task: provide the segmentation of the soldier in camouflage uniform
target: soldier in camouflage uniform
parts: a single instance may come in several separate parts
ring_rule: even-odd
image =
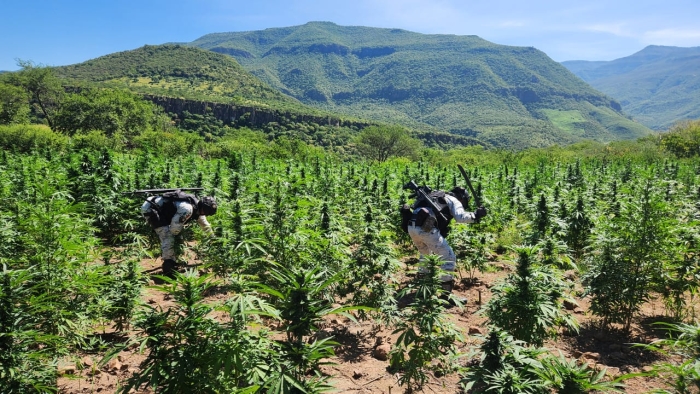
[[[217,205],[214,197],[204,197],[200,200],[193,195],[178,191],[165,193],[161,196],[150,196],[140,208],[143,215],[159,237],[161,244],[162,260],[163,258],[162,271],[163,275],[172,276],[176,270],[177,264],[175,246],[175,238],[190,221],[196,221],[203,231],[209,235],[213,235],[212,229],[206,217],[216,213]]]
[[[469,204],[470,196],[463,187],[456,187],[448,193],[441,191],[430,191],[428,197],[433,201],[433,205],[419,198],[412,206],[404,205],[402,209],[402,227],[409,235],[420,254],[420,261],[424,261],[425,256],[431,254],[439,255],[444,262],[440,267],[445,271],[453,272],[456,268],[456,255],[446,239],[452,219],[459,223],[475,223],[487,214],[486,208],[480,207],[475,212],[468,212],[463,208]],[[453,276],[449,274],[443,274],[441,278],[444,290],[448,292],[452,291],[454,280]],[[439,212],[435,212],[435,207],[439,208]]]

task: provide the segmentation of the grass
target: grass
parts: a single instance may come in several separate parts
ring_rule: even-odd
[[[562,131],[570,134],[579,135],[584,134],[584,129],[579,126],[587,121],[578,110],[569,110],[543,109],[542,111],[553,125]]]

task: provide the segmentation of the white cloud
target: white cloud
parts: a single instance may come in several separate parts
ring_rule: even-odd
[[[630,32],[625,23],[619,22],[617,23],[599,24],[587,25],[582,27],[583,30],[591,32],[600,33],[605,33],[621,37],[634,37],[634,33]]]
[[[677,46],[700,46],[700,29],[685,29],[670,28],[666,29],[663,29],[645,32],[642,37],[643,41],[649,44]]]

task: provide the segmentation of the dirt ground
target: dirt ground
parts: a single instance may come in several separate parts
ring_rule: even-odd
[[[659,355],[631,347],[630,343],[648,343],[664,335],[650,328],[650,323],[664,319],[663,303],[656,299],[645,305],[630,335],[624,335],[619,331],[603,332],[593,327],[587,299],[578,299],[579,304],[573,311],[581,326],[579,334],[574,336],[561,335],[558,340],[549,342],[544,345],[555,353],[559,351],[569,358],[575,358],[598,369],[605,369],[611,378],[623,374],[648,370],[653,363],[660,361]],[[403,389],[396,383],[399,376],[388,371],[388,361],[377,359],[378,348],[393,344],[395,337],[387,327],[380,327],[370,322],[356,323],[341,317],[330,317],[320,326],[322,333],[331,334],[340,345],[336,349],[336,356],[330,360],[333,364],[323,367],[323,372],[331,376],[331,382],[338,393],[402,393]],[[58,366],[63,375],[59,380],[60,393],[114,393],[119,385],[135,372],[145,356],[132,350],[121,353],[107,365],[102,368],[96,367],[99,356],[75,356],[66,359]],[[457,284],[453,292],[468,299],[463,309],[454,307],[447,310],[452,321],[464,333],[465,342],[459,345],[460,352],[467,353],[479,344],[479,335],[486,334],[486,318],[478,314],[479,308],[490,299],[490,288],[513,269],[507,263],[496,263],[494,272],[480,273],[475,284],[466,285],[466,279]],[[422,393],[460,393],[457,373],[437,378],[431,375],[430,380],[423,388]],[[662,386],[661,382],[655,379],[639,377],[625,381],[625,393],[645,393]],[[150,304],[159,304],[164,307],[172,302],[168,296],[152,288],[148,288],[144,293],[144,301]],[[148,274],[159,274],[159,260],[144,260],[143,267]],[[213,302],[223,300],[227,295],[219,293],[211,298]]]

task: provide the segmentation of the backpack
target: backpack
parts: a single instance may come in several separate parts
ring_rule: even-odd
[[[146,199],[150,203],[148,217],[148,221],[151,227],[155,228],[169,225],[173,217],[177,213],[176,201],[184,201],[188,202],[194,207],[192,216],[188,220],[197,219],[199,215],[197,209],[199,201],[194,195],[186,193],[180,190],[163,193],[161,196],[164,200],[162,206],[155,203],[156,196],[152,196]]]
[[[163,198],[173,201],[187,201],[195,207],[197,206],[199,201],[194,195],[184,192],[180,190],[171,191],[162,194]]]
[[[450,224],[452,216],[449,206],[445,198],[446,192],[438,190],[436,191],[430,191],[429,197],[445,218],[444,220],[436,211],[435,213],[432,204],[424,199],[418,199],[413,205],[413,216],[411,220],[415,220],[415,224],[422,227],[427,219],[430,222],[436,222],[436,226],[439,230],[442,236],[446,237],[450,230]],[[426,227],[431,227],[429,223]]]

